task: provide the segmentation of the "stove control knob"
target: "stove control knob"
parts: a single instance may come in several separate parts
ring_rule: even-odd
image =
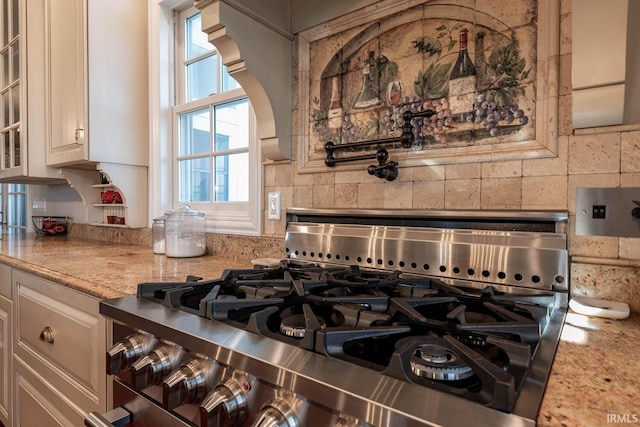
[[[287,402],[283,400],[276,400],[265,405],[255,419],[251,425],[251,427],[299,427],[300,425],[295,415],[293,410]]]
[[[172,372],[163,382],[163,407],[167,410],[172,410],[178,406],[185,404],[189,404],[199,402],[203,399],[209,387],[213,382],[213,377],[218,365],[203,360],[193,359],[183,364],[178,369]]]
[[[245,421],[248,411],[247,396],[241,385],[234,379],[229,379],[218,386],[210,393],[205,398],[200,406],[201,427],[227,426],[231,427],[240,425]]]
[[[106,367],[108,375],[113,375],[130,368],[131,364],[137,359],[151,350],[156,345],[157,340],[149,336],[143,335],[131,335],[114,345],[106,354]]]
[[[152,385],[159,384],[169,373],[177,368],[184,358],[184,353],[179,348],[172,346],[160,346],[150,352],[137,360],[131,365],[132,383],[133,388],[138,391]]]

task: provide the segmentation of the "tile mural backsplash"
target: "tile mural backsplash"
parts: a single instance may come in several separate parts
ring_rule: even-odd
[[[525,26],[500,32],[466,22],[427,18],[404,23],[381,34],[375,24],[360,33],[339,50],[321,73],[320,97],[312,97],[312,130],[318,141],[332,141],[337,144],[397,136],[401,131],[403,112],[408,109],[416,113],[429,109],[437,112],[433,117],[420,119],[422,126],[416,126],[414,149],[421,150],[431,146],[461,146],[494,142],[493,137],[505,141],[521,141],[533,138],[535,131],[534,122],[529,123],[529,116],[535,117],[535,24],[531,22]],[[369,31],[378,34],[363,45],[351,46],[360,43]],[[318,42],[312,49],[323,49],[322,43]]]
[[[299,84],[308,90],[308,98],[299,101],[309,110],[299,118],[303,126],[308,124],[303,152],[304,167],[318,167],[325,154],[325,143],[341,144],[400,137],[404,123],[403,114],[407,109],[416,114],[430,109],[436,113],[431,116],[412,118],[413,141],[409,150],[398,149],[398,143],[389,151],[409,164],[417,158],[428,159],[433,163],[459,163],[502,153],[503,157],[527,158],[536,157],[554,157],[557,153],[557,76],[557,61],[549,60],[558,54],[547,47],[547,41],[559,37],[553,23],[547,21],[549,3],[539,4],[534,0],[520,0],[506,11],[483,2],[385,2],[388,14],[380,17],[364,14],[346,29],[338,19],[301,35],[299,42],[303,49],[308,49],[308,65],[299,58]],[[352,151],[378,149],[355,147]],[[555,91],[548,85],[550,81],[556,82]]]

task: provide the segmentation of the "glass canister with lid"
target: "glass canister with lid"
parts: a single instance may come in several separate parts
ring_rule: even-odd
[[[153,219],[152,231],[153,243],[153,252],[157,254],[165,254],[165,226],[166,216],[165,215]]]
[[[204,255],[206,251],[206,225],[205,214],[191,209],[188,204],[174,211],[169,211],[165,213],[165,252],[168,257],[195,257]]]

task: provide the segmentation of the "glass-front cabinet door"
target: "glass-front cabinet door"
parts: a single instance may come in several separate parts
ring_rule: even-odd
[[[0,89],[1,102],[0,127],[1,153],[1,170],[5,171],[21,167],[22,163],[21,158],[21,89],[21,38],[19,0],[1,0],[1,11],[0,49],[1,67],[2,73]]]
[[[45,119],[46,80],[45,75],[45,0],[0,0],[0,181],[7,182],[41,183],[62,180],[56,170],[45,166],[45,139],[47,123]]]

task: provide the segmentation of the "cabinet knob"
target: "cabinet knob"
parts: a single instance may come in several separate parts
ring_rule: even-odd
[[[48,326],[46,326],[42,331],[40,334],[39,338],[41,341],[53,344],[54,342],[54,334],[52,328]]]

